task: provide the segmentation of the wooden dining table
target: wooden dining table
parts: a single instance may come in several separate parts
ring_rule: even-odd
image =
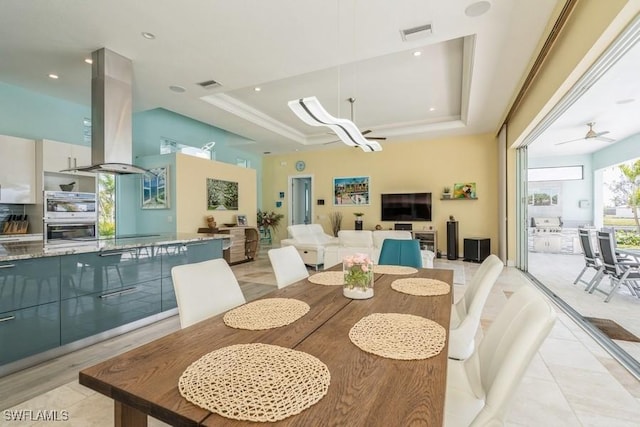
[[[452,285],[454,271],[443,269],[419,269],[417,273],[406,275],[375,274],[373,299],[355,300],[343,297],[342,286],[329,286],[314,284],[305,279],[268,294],[264,298],[292,298],[306,302],[310,307],[309,313],[288,325],[266,330],[251,330],[235,329],[225,325],[222,313],[85,369],[79,373],[79,383],[111,398],[115,401],[115,426],[147,426],[147,414],[173,426],[190,425],[219,426],[257,424],[252,422],[229,419],[190,403],[179,393],[178,380],[187,367],[204,355],[220,348],[236,344],[265,343],[302,351],[316,357],[328,367],[331,377],[327,394],[312,406],[275,424],[303,426],[318,425],[345,426],[439,426],[443,424],[448,345],[437,355],[423,360],[399,360],[386,358],[363,351],[349,340],[349,331],[357,321],[372,313],[401,313],[421,316],[432,320],[444,327],[448,334],[453,291],[441,296],[415,296],[391,290],[391,283],[398,278],[416,277],[437,279]]]

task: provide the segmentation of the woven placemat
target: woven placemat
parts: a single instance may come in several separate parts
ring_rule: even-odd
[[[330,373],[326,365],[312,355],[299,351],[268,344],[253,343],[234,345],[222,348],[205,355],[190,365],[179,378],[178,387],[182,396],[190,402],[205,409],[231,419],[264,422],[275,422],[299,413],[316,403],[327,393],[330,382]]]
[[[308,279],[311,283],[323,285],[336,286],[342,286],[344,283],[344,273],[341,271],[326,271],[324,272],[316,273],[309,277]]]
[[[237,329],[260,330],[275,328],[290,324],[303,316],[310,310],[310,306],[306,303],[295,299],[279,298],[269,298],[267,299],[257,300],[231,310],[224,315],[223,320],[226,325]]]
[[[444,295],[450,293],[450,285],[445,282],[439,280],[426,278],[405,278],[394,280],[391,285],[391,288],[399,292],[419,296],[431,296]]]
[[[374,273],[382,274],[403,275],[413,274],[419,271],[415,268],[407,266],[383,265],[374,265]]]
[[[436,322],[419,316],[395,313],[374,313],[363,318],[352,327],[349,333],[350,340],[362,350],[387,358],[403,360],[417,360],[432,357],[440,353],[444,347],[446,339],[446,330]]]

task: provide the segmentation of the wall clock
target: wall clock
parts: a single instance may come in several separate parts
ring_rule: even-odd
[[[305,168],[305,162],[301,160],[300,160],[296,162],[295,167],[297,171],[303,171]]]

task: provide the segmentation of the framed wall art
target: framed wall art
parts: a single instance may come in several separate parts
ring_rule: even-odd
[[[248,224],[247,216],[242,214],[238,214],[236,217],[237,226],[247,226]]]
[[[355,176],[353,177],[337,177],[333,178],[334,205],[339,206],[370,205],[370,177],[366,176]]]
[[[476,186],[476,182],[469,182],[467,183],[455,183],[453,190],[453,199],[477,199]]]
[[[207,178],[207,210],[238,210],[238,183],[236,182]]]
[[[149,169],[149,172],[145,173],[142,178],[142,193],[141,209],[169,209],[169,191],[168,187],[169,177],[169,170],[168,166]]]

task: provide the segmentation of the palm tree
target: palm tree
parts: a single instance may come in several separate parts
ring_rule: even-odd
[[[632,211],[638,232],[640,234],[640,221],[638,215],[638,208],[640,204],[640,159],[631,164],[625,164],[619,165],[619,169],[627,180],[624,184],[624,193],[626,200],[626,202],[630,207]]]

